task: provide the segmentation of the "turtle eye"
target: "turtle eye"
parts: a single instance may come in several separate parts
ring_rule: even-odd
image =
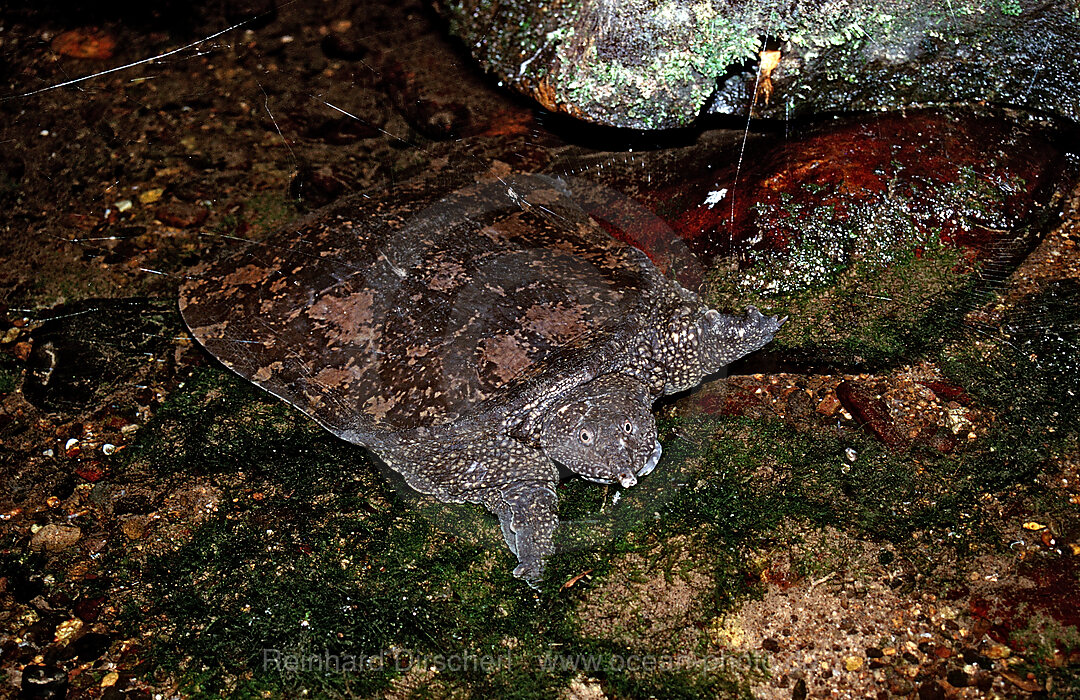
[[[587,444],[591,442],[592,438],[591,432],[583,429],[579,435],[581,442]]]
[[[625,421],[623,425],[623,429],[627,434],[632,433],[633,427],[632,423],[629,421]]]

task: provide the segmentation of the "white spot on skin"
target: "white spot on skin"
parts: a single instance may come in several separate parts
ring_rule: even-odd
[[[709,192],[704,202],[711,209],[725,197],[728,191],[726,187],[721,189]]]

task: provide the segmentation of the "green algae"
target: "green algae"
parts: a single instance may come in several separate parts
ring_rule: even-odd
[[[1071,350],[1080,339],[1069,311],[1080,297],[1074,285],[1060,282],[1017,304],[1004,320],[1000,337],[981,332],[982,345],[954,343],[928,351],[977,403],[998,413],[990,434],[947,454],[918,445],[893,451],[854,427],[802,429],[776,418],[660,415],[665,458],[657,470],[613,505],[612,490],[577,480],[560,487],[564,525],[542,589],[536,592],[512,577],[496,522],[476,507],[438,505],[404,490],[360,449],[335,440],[300,414],[221,369],[198,369],[165,404],[118,467],[118,477],[152,473],[159,481],[211,483],[221,492],[215,509],[162,552],[112,554],[114,575],[137,591],[124,617],[130,633],[149,636],[155,665],[176,675],[190,695],[367,696],[399,685],[433,697],[449,694],[548,697],[577,678],[600,683],[606,692],[628,697],[749,696],[749,684],[767,672],[762,662],[707,666],[707,632],[686,652],[699,663],[627,669],[627,658],[662,658],[664,640],[615,638],[614,632],[584,634],[580,617],[593,602],[591,592],[628,574],[629,557],[645,562],[634,576],[683,577],[678,544],[691,536],[708,580],[695,618],[700,627],[762,589],[761,572],[769,553],[803,547],[792,565],[797,576],[813,576],[827,566],[847,566],[835,537],[874,543],[888,559],[920,571],[954,553],[1004,549],[999,515],[986,498],[1041,500],[1047,507],[1066,508],[1033,479],[1050,457],[1076,443],[1080,376]],[[331,657],[364,666],[347,672],[325,669]],[[566,590],[562,585],[591,570],[589,576]]]

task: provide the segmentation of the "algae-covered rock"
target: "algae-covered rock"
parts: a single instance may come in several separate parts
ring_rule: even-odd
[[[895,108],[915,105],[991,103],[1007,104],[1075,119],[1080,118],[1080,64],[1074,50],[1080,42],[1080,24],[1074,4],[1063,0],[1044,4],[1026,0],[963,0],[920,3],[907,0],[778,3],[725,0],[629,0],[558,0],[546,3],[481,0],[444,0],[441,5],[453,31],[490,72],[548,108],[598,123],[631,128],[662,128],[688,124],[701,113],[746,114],[785,119],[799,113]]]
[[[792,318],[771,347],[801,361],[864,365],[896,362],[940,342],[987,290],[1000,283],[1056,221],[1073,175],[1060,133],[1039,123],[965,114],[911,112],[818,122],[781,140],[763,135],[748,142],[709,136],[688,147],[644,153],[612,163],[593,174],[637,202],[653,218],[634,211],[630,225],[619,220],[616,233],[643,249],[668,272],[721,308],[736,308],[748,302]]]

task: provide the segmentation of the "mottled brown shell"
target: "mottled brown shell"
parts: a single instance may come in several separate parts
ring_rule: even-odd
[[[377,201],[353,198],[195,272],[181,290],[181,313],[196,338],[229,368],[301,409],[338,434],[370,445],[378,435],[500,415],[521,407],[584,366],[603,370],[652,319],[652,299],[663,279],[642,253],[611,238],[569,199],[561,181],[546,176],[519,176],[480,183],[441,198],[411,190]]]

